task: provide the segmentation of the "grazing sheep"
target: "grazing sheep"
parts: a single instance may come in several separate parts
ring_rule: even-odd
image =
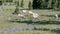
[[[36,18],[39,16],[37,13],[33,13],[33,17]]]
[[[22,14],[18,14],[18,17],[22,19],[26,17]]]
[[[33,14],[33,12],[31,11],[29,11],[29,14]]]
[[[33,14],[32,10],[31,12],[30,10],[28,13],[28,16],[32,16]]]
[[[24,15],[22,14],[18,14],[18,17],[24,18]]]
[[[22,10],[22,14],[24,14],[25,16],[29,16],[27,14],[27,10]]]
[[[33,19],[39,19],[40,17],[38,14],[31,11],[27,12],[30,14],[27,16],[31,16]]]
[[[55,15],[56,19],[58,19],[58,14]]]
[[[23,13],[26,13],[27,10],[22,10]]]
[[[38,21],[40,17],[37,13],[33,13],[32,15],[33,19],[38,19]]]
[[[8,19],[9,20],[11,20],[10,16]]]

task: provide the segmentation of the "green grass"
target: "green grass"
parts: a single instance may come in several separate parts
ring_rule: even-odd
[[[8,8],[9,7],[5,8],[0,11],[0,16],[1,14],[0,19],[0,30],[2,30],[6,27],[14,28],[15,27],[27,27],[31,28],[35,26],[43,28],[51,29],[57,27],[59,27],[60,25],[53,24],[49,24],[43,25],[44,24],[40,25],[42,24],[38,25],[39,24],[31,25],[33,24],[28,25],[25,23],[17,23],[16,21],[14,25],[14,22],[9,22],[8,18],[11,17],[12,19],[10,20],[19,19],[17,16],[18,15],[13,15],[10,13],[14,12],[15,7],[10,8],[12,7]],[[42,31],[44,32],[37,30],[38,31],[34,30],[32,30],[25,32],[20,32],[22,31],[18,32],[10,32],[12,33],[8,32],[11,34],[43,34],[41,33],[46,34],[55,34],[55,33],[48,31]],[[30,10],[37,13],[40,15],[55,14],[60,12],[57,11],[53,11],[53,12],[52,14],[52,10]],[[50,20],[48,19],[54,20],[54,18],[52,17],[41,16],[40,20]],[[21,10],[20,11],[21,13]],[[28,17],[29,19],[29,16]]]
[[[44,31],[29,31],[25,32],[24,33],[22,32],[13,32],[10,34],[55,34],[50,32]]]

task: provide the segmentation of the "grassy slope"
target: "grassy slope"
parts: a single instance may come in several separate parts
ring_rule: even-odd
[[[15,16],[10,14],[14,11],[14,7],[10,10],[6,8],[0,11],[0,16],[1,14],[0,19],[0,30],[2,30],[6,27],[8,26],[9,27],[13,28],[16,27],[33,27],[35,25],[28,25],[25,23],[16,23],[14,24],[13,22],[9,22],[8,19],[10,17],[13,19],[17,18],[15,14]],[[41,34],[39,33],[43,34],[41,33],[46,34],[55,34],[49,31],[42,31],[44,32],[40,31],[34,31],[30,30],[32,31],[22,32],[12,32],[9,34]],[[51,9],[50,12],[47,10],[32,10],[32,11],[37,13],[40,14],[45,14],[43,15],[47,14],[51,14],[52,13]],[[53,27],[53,28],[57,26],[60,26],[60,25],[57,25],[50,24],[46,25],[36,25],[36,26],[44,28],[49,28],[49,29]],[[49,17],[46,17],[42,16],[44,17],[39,20],[42,20],[44,18],[46,20],[48,20]],[[53,14],[58,13],[60,12],[53,12]],[[51,17],[51,19],[52,19],[52,18]],[[10,25],[11,26],[9,26],[9,25]]]

